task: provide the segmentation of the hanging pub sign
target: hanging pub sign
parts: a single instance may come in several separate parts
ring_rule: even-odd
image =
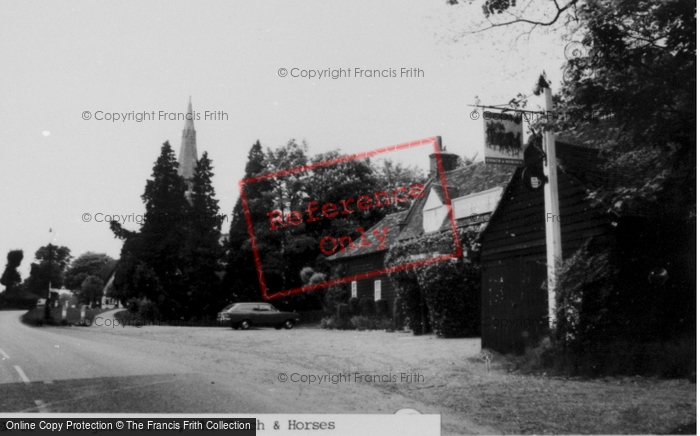
[[[483,111],[484,125],[485,151],[484,149],[485,163],[507,165],[524,166],[523,128],[522,115],[517,113],[503,112],[495,112]]]

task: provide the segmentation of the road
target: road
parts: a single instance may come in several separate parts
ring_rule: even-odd
[[[425,413],[440,413],[445,411],[373,384],[363,383],[319,384],[283,383],[278,380],[279,374],[327,374],[348,365],[334,355],[334,341],[353,337],[328,334],[329,342],[322,352],[309,352],[313,341],[318,349],[318,330],[295,330],[253,329],[245,332],[222,328],[175,327],[30,327],[19,322],[22,311],[2,311],[0,319],[0,413],[355,413],[392,413],[408,408]],[[466,417],[442,414],[443,428],[459,434],[495,433],[495,429],[476,425]],[[355,355],[362,362],[371,358],[382,359],[376,352],[357,349]],[[393,339],[393,343],[409,345],[402,341]],[[386,370],[393,370],[390,363]],[[288,348],[294,342],[294,350]]]
[[[38,328],[26,326],[19,321],[22,311],[2,311],[0,316],[0,389],[4,393],[0,398],[0,412],[61,412],[94,413],[98,412],[185,413],[229,413],[233,410],[267,412],[269,401],[256,402],[239,391],[228,389],[225,382],[211,374],[200,374],[184,361],[170,358],[167,354],[154,352],[158,349],[148,341],[116,336],[96,327],[86,328]]]

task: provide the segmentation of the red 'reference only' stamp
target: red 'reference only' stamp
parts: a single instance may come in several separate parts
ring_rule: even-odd
[[[438,137],[431,137],[346,156],[244,179],[239,182],[239,189],[261,292],[264,299],[269,300],[312,291],[336,285],[370,278],[395,272],[462,257],[461,246],[444,173]],[[432,146],[436,159],[437,173],[447,207],[455,249],[454,253],[438,255],[402,264],[326,281],[322,283],[310,284],[280,291],[269,294],[250,210],[244,188],[247,185],[263,181],[340,164],[344,162],[371,157],[421,146]],[[303,210],[294,210],[284,213],[278,209],[267,213],[267,223],[273,233],[308,222],[334,218],[353,213],[353,206],[362,212],[376,207],[418,199],[428,194],[421,183],[414,183],[407,186],[396,187],[389,190],[370,193],[363,193],[332,203],[321,204],[314,200],[307,202]],[[357,228],[361,240],[357,248],[351,236],[334,237],[325,235],[319,242],[318,247],[324,255],[329,256],[339,251],[351,250],[361,247],[371,246],[372,242],[366,238],[364,228]],[[388,248],[385,243],[389,229],[385,227],[371,231],[377,242],[376,250],[382,250]]]

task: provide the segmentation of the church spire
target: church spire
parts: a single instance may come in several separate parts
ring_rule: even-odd
[[[191,182],[194,172],[197,160],[196,133],[194,126],[194,113],[192,109],[192,105],[191,96],[190,96],[187,113],[183,130],[178,162],[179,164],[178,172],[186,181]]]

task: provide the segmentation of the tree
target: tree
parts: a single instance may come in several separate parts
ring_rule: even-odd
[[[227,302],[238,301],[261,301],[262,297],[245,214],[242,199],[239,197],[233,210],[227,249],[227,263],[222,296]],[[271,184],[267,179],[244,184],[241,188],[245,190],[247,206],[255,231],[256,236],[261,235],[265,225],[266,215],[272,208],[272,202],[263,194],[271,190]],[[245,178],[248,179],[265,174],[267,170],[264,153],[260,142],[256,141],[250,149],[245,169]],[[265,240],[259,240],[259,249],[265,249]]]
[[[23,259],[23,250],[12,250],[8,252],[6,267],[0,279],[0,283],[6,287],[5,292],[8,294],[13,293],[21,282],[21,276],[17,269],[20,265]]]
[[[48,293],[49,282],[52,288],[59,288],[63,286],[64,272],[72,257],[68,248],[64,246],[58,247],[51,244],[39,248],[35,254],[35,261],[30,265],[30,275],[25,281],[24,285],[26,290],[42,297]]]
[[[80,292],[81,297],[92,307],[99,304],[103,295],[104,282],[101,278],[95,275],[88,275],[84,280],[81,285]]]
[[[66,270],[64,277],[64,286],[69,289],[75,292],[79,292],[83,282],[87,277],[93,275],[100,276],[106,266],[110,262],[114,262],[114,259],[103,253],[86,252],[72,261]]]
[[[148,180],[142,199],[145,203],[146,211],[140,232],[131,232],[124,229],[115,221],[109,225],[117,238],[125,239],[120,264],[116,271],[115,281],[116,293],[122,298],[146,298],[157,305],[166,318],[179,318],[187,314],[187,308],[184,304],[186,293],[183,283],[183,276],[187,261],[183,249],[189,228],[187,221],[192,219],[190,205],[185,196],[187,188],[185,181],[177,172],[178,164],[170,144],[166,140],[161,149],[161,153],[153,168],[152,179]]]
[[[220,309],[218,298],[221,284],[217,273],[222,270],[223,248],[220,243],[222,218],[219,214],[219,208],[212,182],[213,175],[211,162],[206,151],[198,161],[195,169],[191,199],[194,212],[193,219],[190,224],[184,250],[184,255],[186,260],[184,272],[185,289],[186,295],[184,299],[191,315],[200,316],[207,314],[213,315]]]
[[[618,136],[606,146],[609,172],[630,175],[614,191],[603,190],[592,194],[616,212],[642,207],[652,199],[674,198],[685,204],[695,204],[695,177],[673,178],[672,174],[695,173],[696,135],[696,2],[684,0],[610,0],[525,2],[510,0],[487,0],[481,8],[488,24],[470,32],[475,33],[509,26],[532,30],[551,28],[556,25],[566,29],[564,36],[566,58],[564,81],[559,94],[554,96],[557,119],[539,123],[534,127],[562,130],[585,121],[608,117],[619,129]],[[661,207],[657,204],[650,209],[693,217],[696,212],[669,204]],[[448,0],[448,4],[457,4],[461,0]]]

